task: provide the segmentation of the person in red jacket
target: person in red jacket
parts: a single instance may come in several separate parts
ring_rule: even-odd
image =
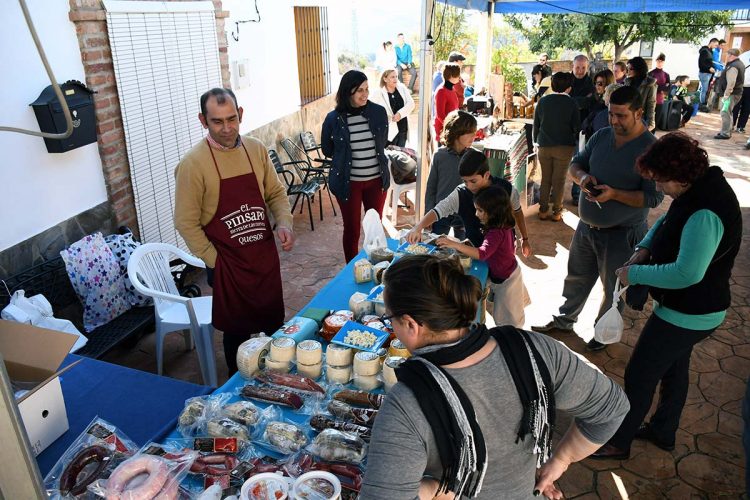
[[[439,143],[445,118],[450,112],[459,109],[459,104],[453,86],[460,81],[460,66],[455,63],[447,63],[443,71],[444,83],[439,86],[435,95],[435,112],[434,123],[435,137]]]

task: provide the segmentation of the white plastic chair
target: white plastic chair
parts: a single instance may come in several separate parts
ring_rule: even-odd
[[[391,180],[386,199],[390,196],[391,201],[390,218],[392,225],[395,227],[397,223],[398,204],[402,194],[411,191],[416,191],[416,182],[407,184],[397,184],[393,181],[392,164],[389,158],[389,169],[391,176]]]
[[[189,350],[196,347],[204,383],[217,387],[217,375],[215,357],[213,348],[212,303],[212,296],[191,298],[180,296],[171,273],[170,262],[174,257],[181,259],[187,264],[197,267],[205,268],[205,262],[170,244],[162,243],[149,243],[139,246],[132,254],[128,263],[128,276],[138,292],[154,298],[156,321],[156,350],[158,375],[162,375],[163,361],[163,340],[167,333],[184,330],[186,346]]]

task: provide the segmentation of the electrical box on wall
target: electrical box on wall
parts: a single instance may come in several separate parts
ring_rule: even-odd
[[[243,89],[250,85],[249,68],[249,59],[241,59],[233,62],[232,67],[233,86],[235,90]]]
[[[70,111],[73,124],[73,132],[67,139],[44,139],[48,153],[62,153],[97,141],[95,112],[93,96],[94,92],[79,81],[72,80],[60,85]],[[44,89],[37,99],[31,104],[42,132],[53,133],[64,133],[67,128],[62,105],[59,101],[51,85]]]

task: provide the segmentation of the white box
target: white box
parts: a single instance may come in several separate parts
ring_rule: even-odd
[[[29,391],[17,400],[17,405],[33,451],[36,456],[69,429],[69,425],[59,375],[74,365],[69,365],[62,370],[57,370],[77,338],[73,335],[15,322],[0,320],[0,348],[10,380],[21,386],[30,387]]]

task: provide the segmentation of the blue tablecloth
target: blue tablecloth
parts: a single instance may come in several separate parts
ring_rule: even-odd
[[[67,411],[69,430],[36,457],[43,478],[70,445],[96,416],[100,417],[118,427],[139,446],[153,439],[158,441],[174,428],[177,417],[183,408],[185,400],[191,397],[210,393],[212,388],[190,383],[92,359],[68,354],[60,368],[79,360],[83,360],[61,376],[61,384]]]

